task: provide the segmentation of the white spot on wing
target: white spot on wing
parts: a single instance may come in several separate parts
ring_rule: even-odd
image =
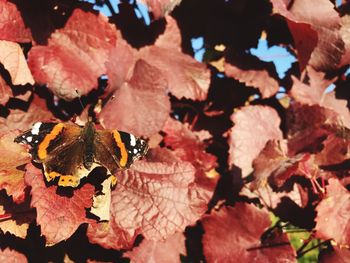
[[[40,122],[38,122],[34,124],[31,130],[31,133],[34,135],[38,135],[40,130],[40,126],[43,124]]]
[[[133,153],[135,154],[139,152],[138,151],[135,147],[135,149],[133,149]]]
[[[31,136],[29,136],[26,138],[27,142],[32,142],[33,137]]]
[[[131,146],[135,146],[136,144],[136,139],[134,135],[130,134],[130,144]]]

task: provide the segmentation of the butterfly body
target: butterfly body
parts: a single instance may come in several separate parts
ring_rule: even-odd
[[[129,168],[132,163],[146,154],[148,147],[146,142],[142,139],[136,137],[132,134],[116,130],[101,130],[97,129],[92,121],[88,121],[84,126],[80,126],[73,123],[53,123],[48,122],[44,123],[40,122],[35,123],[32,128],[15,138],[15,142],[27,144],[31,146],[30,152],[34,161],[43,164],[44,172],[47,181],[51,181],[58,177],[58,185],[76,187],[79,185],[81,179],[87,176],[95,168],[101,166],[107,169],[108,174],[113,175],[119,170]]]

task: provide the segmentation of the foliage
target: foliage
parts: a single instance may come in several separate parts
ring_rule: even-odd
[[[37,261],[37,254],[42,261],[113,262],[127,260],[134,262],[199,262],[227,262],[238,259],[248,262],[305,262],[316,259],[321,262],[344,262],[350,257],[349,196],[350,127],[348,67],[350,63],[349,4],[336,5],[328,0],[282,0],[202,1],[196,0],[120,1],[117,13],[110,1],[97,1],[93,4],[79,1],[54,0],[40,1],[0,0],[0,154],[0,197],[1,261]],[[117,187],[104,193],[109,221],[100,221],[89,213],[96,193],[101,191],[101,176],[105,171],[96,169],[75,190],[46,183],[40,166],[32,163],[27,148],[12,141],[35,121],[75,121],[80,124],[86,121],[88,115],[93,115],[101,128],[123,130],[148,139],[150,150],[145,158],[137,162],[128,170],[117,172]],[[275,65],[253,55],[251,51],[261,41],[267,41],[268,45],[283,47],[297,59],[283,76],[278,74]],[[203,39],[204,61],[196,61],[190,42],[198,37]],[[149,26],[140,17],[140,3],[147,6],[151,19]],[[107,17],[94,10],[102,6],[109,9],[111,16]]]

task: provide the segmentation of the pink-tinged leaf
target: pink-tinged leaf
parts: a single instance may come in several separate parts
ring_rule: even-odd
[[[135,239],[137,235],[130,235],[127,231],[123,229],[116,223],[113,215],[111,215],[111,220],[108,222],[95,223],[89,224],[87,231],[87,236],[90,243],[98,244],[104,248],[109,249],[113,249],[117,250],[124,249],[131,249],[134,243]]]
[[[159,69],[167,81],[171,93],[178,98],[186,98],[196,100],[206,100],[210,82],[210,72],[205,65],[197,61],[191,57],[178,51],[172,47],[167,48],[163,47],[153,46],[151,47],[147,47],[140,50],[139,57],[143,58],[153,66]]]
[[[110,85],[109,89],[115,90],[121,87],[123,83],[130,79],[132,75],[132,72],[134,68],[136,60],[135,56],[135,52],[129,44],[120,37],[117,41],[116,46],[111,50],[109,55],[109,59],[106,63],[107,73],[109,80],[108,80]]]
[[[282,235],[271,241],[262,243],[260,239],[262,235],[268,228],[271,224],[267,210],[257,208],[253,205],[241,203],[237,203],[234,207],[223,207],[219,212],[215,211],[210,215],[205,215],[202,220],[204,231],[203,239],[202,241],[204,254],[207,262],[263,262],[296,262],[295,253],[290,245],[286,236]]]
[[[19,44],[10,41],[0,40],[0,51],[1,49],[0,58],[0,63],[2,63],[4,67],[9,73],[11,77],[12,84],[17,85],[34,84],[34,80],[32,75],[29,69],[25,58],[22,50]]]
[[[29,64],[36,82],[43,85],[45,84],[59,97],[70,101],[80,95],[85,95],[98,85],[98,77],[107,72],[105,64],[108,59],[110,50],[112,50],[116,43],[117,33],[113,25],[108,23],[107,18],[102,15],[96,15],[85,12],[79,9],[75,9],[64,28],[56,31],[51,35],[47,46],[34,46],[29,53]],[[79,95],[76,93],[77,88]]]
[[[131,251],[124,253],[124,256],[130,258],[132,263],[133,262],[143,263],[154,262],[181,263],[180,254],[186,255],[185,240],[183,233],[177,233],[167,238],[165,241],[143,240],[141,244],[137,247],[136,247]]]
[[[167,92],[167,84],[158,69],[152,66],[143,60],[138,60],[135,66],[133,77],[119,89],[114,93],[115,99],[110,100],[103,109],[99,116],[101,122],[105,128],[112,129],[118,129],[124,131],[130,132],[138,136],[149,136],[160,131],[169,115],[170,111],[170,101]]]
[[[43,177],[42,170],[35,168],[32,164],[28,164],[26,167],[25,181],[28,186],[31,186],[31,194],[32,198],[31,203],[32,207],[36,208],[37,214],[37,222],[41,229],[41,234],[45,236],[47,245],[53,245],[70,237],[82,223],[93,221],[86,218],[86,209],[92,207],[92,198],[94,194],[94,186],[87,184],[79,189],[74,191],[72,197],[57,194],[57,186],[46,186]]]
[[[181,34],[180,30],[175,19],[170,16],[166,16],[166,22],[167,22],[165,30],[163,34],[158,37],[155,43],[155,45],[161,47],[168,48],[172,47],[174,50],[181,51],[181,42],[182,44]]]
[[[181,3],[181,0],[138,0],[138,2],[140,2],[146,5],[147,5],[148,8],[150,12],[152,12],[154,19],[158,19],[163,17],[169,14],[175,7]]]
[[[13,96],[11,88],[8,86],[4,79],[0,76],[0,104],[6,104],[11,96]]]
[[[276,192],[271,188],[269,184],[262,185],[257,186],[252,182],[242,188],[240,194],[252,199],[258,198],[263,206],[269,209],[276,209],[281,202],[283,198],[288,198],[301,208],[305,208],[308,203],[309,199],[307,189],[305,189],[298,184],[294,184],[293,189],[289,191],[282,191]]]
[[[293,82],[293,86],[290,92],[291,96],[297,101],[303,104],[312,105],[319,105],[326,108],[330,109],[338,113],[340,122],[344,123],[345,126],[350,127],[350,113],[347,107],[347,100],[342,100],[336,99],[334,91],[328,92],[325,91],[326,89],[334,80],[329,80],[325,79],[325,73],[317,72],[310,67],[308,67],[307,69],[310,85],[305,84],[293,76],[292,75]]]
[[[344,66],[350,63],[350,17],[349,15],[345,15],[341,17],[341,24],[342,26],[340,30],[340,34],[344,42],[345,46],[345,53],[342,58],[341,65],[342,66]]]
[[[325,240],[329,239],[333,239],[338,245],[343,245],[350,246],[350,194],[348,190],[342,186],[338,179],[330,179],[329,184],[326,188],[326,197],[320,202],[316,208],[317,214],[315,231],[316,229],[316,237]]]
[[[13,197],[14,202],[19,203],[23,202],[25,197],[25,190],[26,186],[24,182],[24,168],[25,164],[29,163],[31,159],[25,147],[14,142],[14,138],[18,136],[18,132],[9,131],[5,134],[1,135],[0,140],[0,154],[2,157],[0,160],[0,190],[5,189],[8,195]]]
[[[208,177],[207,174],[210,170],[214,169],[217,165],[217,157],[205,151],[206,145],[199,137],[196,132],[193,132],[190,128],[188,124],[184,124],[169,117],[163,129],[166,134],[164,141],[165,145],[173,149],[174,154],[182,160],[189,162],[196,168],[196,182],[207,188],[211,193],[207,193],[211,195],[216,185],[216,183],[219,177]]]
[[[0,131],[5,131],[17,129],[23,131],[29,129],[32,125],[34,123],[38,121],[48,121],[53,119],[53,114],[48,110],[46,105],[46,101],[42,99],[35,95],[34,98],[30,105],[30,106],[27,112],[20,110],[16,109],[10,111],[10,115],[6,119],[0,118]]]
[[[253,171],[252,164],[254,160],[265,146],[266,142],[273,139],[282,139],[282,133],[279,127],[280,123],[280,119],[276,111],[272,108],[265,106],[246,106],[234,113],[231,117],[231,119],[234,123],[234,127],[230,130],[228,142],[229,144],[229,164],[238,166],[242,171],[243,178]]]
[[[6,0],[0,0],[0,39],[5,40],[24,43],[27,42],[31,42],[32,38],[30,30],[25,27],[22,17],[20,13],[17,9],[16,5]]]
[[[159,36],[154,46],[142,48],[137,55],[141,58],[144,59],[153,66],[159,69],[167,81],[171,93],[178,98],[186,98],[194,100],[204,100],[206,99],[210,83],[210,71],[204,64],[197,61],[192,57],[181,52],[181,45],[180,47],[181,39],[178,27],[175,20],[168,17],[166,29],[163,35]]]
[[[195,177],[195,169],[190,163],[184,162],[175,162],[171,164],[159,162],[141,162],[134,163],[132,168],[118,175],[118,184],[112,195],[112,201],[111,208],[117,224],[131,235],[142,234],[146,239],[157,240],[165,239],[176,232],[180,232],[184,231],[185,227],[194,223],[207,210],[207,199],[201,195],[201,189],[194,183]]]
[[[334,251],[330,251],[327,253],[322,253],[319,258],[319,262],[322,263],[347,263],[350,257],[350,251],[349,249],[345,247],[341,247],[333,246]]]
[[[249,86],[259,89],[260,93],[261,93],[263,98],[267,98],[272,96],[278,92],[279,88],[279,84],[276,79],[270,76],[266,68],[258,69],[243,69],[229,63],[225,63],[225,74],[229,77],[231,77]]]
[[[318,70],[322,70],[333,69],[339,66],[344,50],[344,43],[339,32],[340,24],[340,18],[333,5],[329,0],[314,0],[310,1],[298,0],[292,2],[281,0],[271,0],[275,12],[285,17],[287,21],[295,43],[299,60],[302,62],[300,66],[302,71],[308,60],[308,63]],[[310,39],[310,43],[305,43],[304,39]]]
[[[26,256],[16,251],[9,248],[5,248],[3,251],[1,248],[0,253],[0,262],[13,263],[26,263],[28,262]]]

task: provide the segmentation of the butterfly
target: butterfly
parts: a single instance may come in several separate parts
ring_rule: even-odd
[[[58,179],[58,185],[63,186],[78,187],[82,178],[87,177],[92,170],[97,167],[106,167],[108,175],[114,175],[119,169],[126,169],[130,167],[134,161],[146,155],[148,148],[146,141],[129,133],[116,130],[98,129],[90,119],[83,127],[73,123],[51,122],[37,122],[33,124],[32,128],[16,137],[14,141],[17,143],[23,143],[31,146],[30,152],[34,162],[43,164],[45,178],[49,182]]]

